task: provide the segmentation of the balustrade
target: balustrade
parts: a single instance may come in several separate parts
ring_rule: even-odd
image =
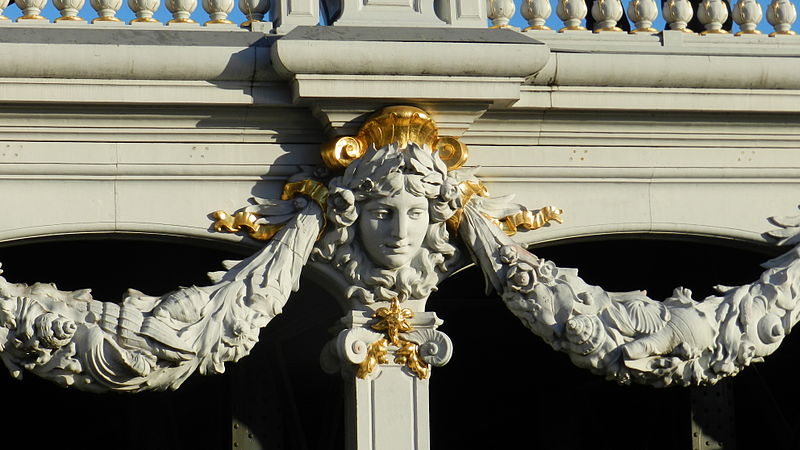
[[[49,22],[50,18],[42,15],[42,11],[48,6],[48,0],[0,0],[0,24],[22,23]],[[155,17],[162,4],[161,0],[126,0],[129,14],[135,16],[128,24],[161,24]],[[201,0],[203,8],[209,16],[204,25],[235,26],[229,18],[236,0]],[[124,0],[88,0],[97,17],[91,19],[92,24],[123,24],[123,20],[117,17],[118,13],[123,6]],[[198,5],[198,0],[164,0],[164,7],[173,17],[166,24],[198,25],[192,17]],[[238,6],[246,20],[240,26],[249,27],[265,20],[265,16],[270,8],[270,0],[238,0]],[[79,16],[87,0],[52,0],[52,6],[61,14],[52,21],[54,22],[86,23],[86,19]],[[21,14],[14,19],[8,7],[17,7]],[[7,17],[4,13],[12,17]]]
[[[758,29],[764,18],[775,30],[768,36],[795,35],[791,28],[797,17],[796,7],[792,0],[772,0],[764,7],[756,0],[629,0],[626,5],[620,0],[426,0],[434,2],[435,9],[442,19],[441,26],[458,26],[475,27],[481,24],[481,15],[489,20],[490,28],[516,28],[511,25],[518,13],[528,25],[523,32],[542,33],[553,32],[547,24],[555,8],[556,15],[564,23],[559,32],[586,31],[588,26],[595,33],[627,30],[628,19],[632,25],[630,33],[655,33],[660,32],[653,26],[661,12],[665,29],[705,34],[725,34],[730,32],[731,19],[738,27],[737,36],[762,34]],[[283,33],[299,25],[311,25],[320,23],[320,14],[317,0],[199,0],[208,17],[204,25],[234,26],[230,16],[236,2],[245,20],[240,26],[249,27],[266,20],[266,14],[272,8],[273,23],[277,31]],[[160,24],[155,16],[162,7],[173,16],[166,24],[199,25],[192,17],[198,5],[198,0],[164,0],[136,0],[88,0],[96,15],[90,23],[121,23],[118,13],[126,2],[131,24]],[[19,12],[13,21],[27,23],[49,21],[75,23],[87,22],[85,0],[51,0],[60,17],[43,17],[42,12],[48,4],[48,0],[0,0],[0,23],[12,23],[4,14],[10,15],[9,8],[18,8]],[[470,11],[469,15],[459,20],[451,11]],[[258,30],[269,31],[273,26],[267,23]],[[392,20],[392,14],[385,13],[386,21]],[[323,22],[336,22],[322,18]],[[386,23],[373,23],[380,27]],[[83,8],[84,19],[80,16]]]
[[[737,0],[733,8],[724,0],[661,0],[661,12],[667,29],[689,32],[697,32],[703,35],[729,33],[729,17],[735,21],[740,30],[735,36],[762,34],[757,29],[763,18],[762,6],[755,0]],[[657,18],[659,9],[656,0],[630,0],[625,11],[620,0],[557,0],[556,14],[565,26],[558,31],[584,31],[588,29],[582,25],[585,18],[595,33],[610,31],[624,31],[619,25],[629,18],[635,27],[630,33],[656,33],[660,31],[652,27]],[[797,18],[796,8],[791,0],[772,0],[767,8],[766,17],[768,22],[775,29],[769,36],[797,34],[790,29]],[[551,30],[546,24],[552,11],[549,0],[521,0],[521,16],[530,24],[523,32],[541,32]],[[514,8],[509,0],[487,0],[489,16],[494,27],[508,27],[513,18]],[[695,29],[690,29],[691,20],[695,19]]]

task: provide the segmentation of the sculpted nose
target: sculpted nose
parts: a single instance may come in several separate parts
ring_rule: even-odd
[[[393,236],[398,239],[403,239],[407,237],[408,227],[408,218],[403,214],[396,214],[395,217],[393,229]]]

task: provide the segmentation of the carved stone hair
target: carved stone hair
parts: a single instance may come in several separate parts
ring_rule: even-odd
[[[395,297],[405,300],[410,299],[425,299],[436,287],[439,275],[447,270],[446,265],[455,258],[456,248],[450,244],[445,221],[453,215],[458,206],[458,182],[448,174],[446,166],[435,153],[410,142],[404,149],[395,144],[377,150],[372,148],[361,158],[353,162],[341,176],[335,177],[329,182],[328,214],[329,228],[316,247],[312,259],[329,261],[352,286],[347,294],[349,298],[363,302],[388,301]],[[397,269],[376,268],[358,241],[356,223],[362,203],[377,198],[387,197],[396,193],[403,188],[412,195],[428,198],[430,222],[420,252],[406,265]]]

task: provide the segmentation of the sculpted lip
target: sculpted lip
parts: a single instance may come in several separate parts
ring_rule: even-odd
[[[410,249],[410,245],[401,245],[385,244],[381,247],[383,247],[386,253],[398,254],[402,254],[407,253]]]
[[[399,242],[394,241],[390,242],[387,242],[381,245],[387,252],[396,253],[405,253],[409,251],[411,247],[407,242]]]

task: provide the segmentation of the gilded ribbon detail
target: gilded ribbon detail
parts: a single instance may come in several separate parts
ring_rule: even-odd
[[[233,233],[241,231],[245,231],[253,238],[259,240],[269,240],[282,228],[283,224],[256,224],[259,216],[249,212],[241,211],[231,215],[224,211],[218,210],[212,214],[215,220],[214,227],[215,231],[220,232],[229,232]]]
[[[215,232],[234,232],[245,231],[253,238],[259,240],[269,240],[282,228],[284,224],[264,223],[258,223],[261,216],[255,213],[246,211],[240,211],[232,215],[220,210],[213,212]],[[289,200],[302,195],[308,197],[326,211],[328,190],[324,184],[315,180],[306,179],[285,184],[281,196],[281,200]],[[324,232],[324,224],[320,233]]]
[[[563,210],[552,206],[546,206],[535,212],[526,209],[511,215],[500,218],[485,216],[489,219],[509,236],[515,235],[519,228],[523,228],[526,230],[534,230],[545,226],[548,222],[553,221],[563,223],[561,216],[564,212]],[[466,181],[459,184],[459,189],[461,193],[461,206],[447,222],[451,231],[457,232],[463,213],[463,209],[474,196],[485,197],[489,197],[490,195],[487,188],[480,182],[470,181]]]

